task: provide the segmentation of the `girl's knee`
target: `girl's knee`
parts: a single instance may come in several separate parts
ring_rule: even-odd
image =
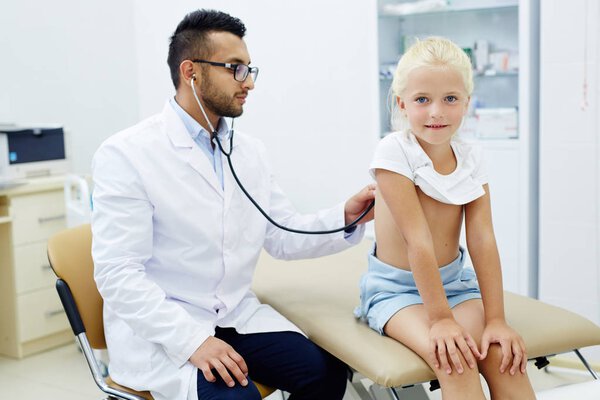
[[[485,399],[478,369],[476,367],[472,369],[467,367],[461,375],[454,371],[449,375],[442,371],[437,375],[443,395],[443,398],[454,399],[485,400]]]
[[[442,391],[449,398],[483,399],[483,392],[480,377],[480,372],[478,366],[476,365],[472,368],[469,367],[462,355],[458,355],[463,366],[463,372],[459,374],[453,366],[451,374],[447,374],[445,370],[441,369],[435,369],[434,371],[440,384]]]
[[[480,376],[478,367],[471,368],[465,365],[463,372],[459,374],[454,368],[451,374],[447,374],[445,371],[439,370],[435,373],[441,385],[443,381],[444,382],[460,384],[463,384],[467,382],[480,382]]]
[[[502,350],[500,345],[495,344],[489,347],[487,358],[484,360],[480,361],[480,368],[494,398],[524,400],[535,399],[535,395],[528,377],[527,373],[521,373],[519,368],[513,376],[509,372],[513,362],[512,355],[504,372],[500,373],[500,368],[503,356]]]
[[[495,343],[490,345],[488,349],[487,355],[485,359],[478,362],[479,366],[483,374],[490,372],[494,373],[496,372],[500,373],[500,367],[504,357],[502,349],[500,345]],[[509,357],[507,366],[505,372],[509,371],[512,365],[513,361],[512,352]]]

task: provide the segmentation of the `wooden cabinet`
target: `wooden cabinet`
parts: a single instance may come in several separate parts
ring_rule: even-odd
[[[61,177],[31,179],[27,184],[11,189],[0,190],[0,354],[18,358],[72,341],[72,333],[54,286],[55,276],[49,265],[46,254],[46,242],[51,235],[65,228],[65,206],[63,186],[65,180]]]

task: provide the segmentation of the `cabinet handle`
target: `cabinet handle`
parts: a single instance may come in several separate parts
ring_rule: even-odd
[[[45,315],[46,318],[50,318],[65,313],[64,309],[56,309],[58,310],[54,310],[46,311],[44,315]]]
[[[62,220],[66,218],[65,214],[61,214],[59,215],[47,217],[42,217],[38,218],[38,223],[40,224],[53,221]]]

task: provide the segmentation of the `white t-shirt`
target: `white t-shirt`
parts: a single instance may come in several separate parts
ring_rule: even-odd
[[[374,157],[370,165],[370,174],[375,177],[375,169],[385,169],[407,177],[426,194],[436,200],[447,204],[464,205],[484,195],[483,185],[488,182],[487,174],[484,166],[480,147],[463,141],[457,138],[452,138],[450,143],[457,160],[456,170],[447,175],[440,174],[435,170],[432,161],[422,148],[411,131],[395,132],[384,137],[377,146]]]

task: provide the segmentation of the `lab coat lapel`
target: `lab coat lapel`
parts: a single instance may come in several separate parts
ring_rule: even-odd
[[[215,172],[207,157],[193,140],[187,131],[183,123],[168,101],[163,110],[165,122],[165,127],[166,133],[179,154],[185,159],[194,170],[198,172],[219,195],[223,197],[223,190],[218,180]]]

